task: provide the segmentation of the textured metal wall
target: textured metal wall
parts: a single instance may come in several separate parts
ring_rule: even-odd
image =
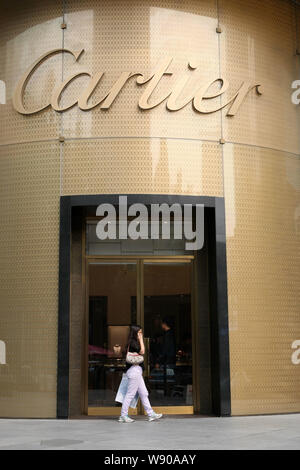
[[[220,36],[220,53],[222,74],[233,84],[248,76],[259,80],[263,85],[264,92],[257,105],[250,96],[243,104],[238,115],[229,120],[223,119],[223,136],[227,142],[223,148],[224,188],[226,214],[230,347],[232,414],[274,413],[300,411],[300,366],[292,363],[292,342],[300,338],[300,144],[299,107],[291,103],[291,82],[299,76],[299,59],[295,54],[297,47],[295,7],[289,2],[269,0],[265,1],[219,0],[220,23],[224,32]]]
[[[5,81],[7,89],[7,105],[0,105],[0,313],[0,339],[5,341],[7,354],[6,365],[0,365],[0,417],[55,417],[56,411],[57,316],[58,304],[58,254],[60,175],[60,150],[58,141],[59,117],[53,113],[44,113],[28,118],[17,114],[12,107],[11,98],[16,81],[34,60],[47,50],[61,46],[62,38],[60,27],[62,10],[58,2],[49,1],[30,3],[32,2],[1,2],[0,55],[0,78]],[[27,103],[43,100],[61,74],[61,61],[54,57],[31,79],[25,99]]]
[[[7,85],[7,105],[0,105],[0,189],[1,239],[0,252],[1,302],[0,340],[7,342],[7,366],[0,365],[0,416],[55,416],[59,196],[71,194],[117,193],[159,193],[225,196],[226,209],[232,403],[232,414],[300,411],[299,366],[291,363],[291,341],[300,338],[299,296],[300,262],[299,256],[300,158],[299,108],[290,102],[291,82],[298,78],[299,60],[295,53],[299,45],[299,16],[291,2],[278,0],[188,0],[183,2],[174,0],[82,0],[54,0],[18,2],[11,0],[8,6],[1,5],[0,53],[0,77]],[[225,117],[226,111],[205,115],[197,114],[190,105],[177,112],[168,112],[163,104],[149,111],[138,110],[137,101],[143,90],[130,81],[108,111],[95,110],[84,112],[75,107],[60,115],[49,109],[32,116],[21,116],[12,108],[12,94],[18,79],[31,63],[44,53],[59,47],[86,50],[77,64],[69,54],[53,56],[38,69],[28,83],[24,101],[26,106],[36,106],[46,102],[55,84],[79,70],[104,71],[105,75],[94,100],[100,99],[123,71],[150,73],[165,56],[173,57],[172,70],[175,74],[191,73],[187,67],[188,59],[197,61],[199,68],[195,73],[205,81],[222,76],[230,81],[230,90],[217,101],[221,104],[238,89],[243,79],[263,84],[263,96],[258,96],[251,91],[234,118]],[[79,94],[89,77],[83,77],[71,83],[61,103],[68,103]],[[165,77],[153,98],[160,96],[168,89],[174,77]],[[57,141],[60,135],[65,136],[64,144]],[[66,30],[59,27],[63,21],[67,24]],[[222,33],[215,32],[219,24]]]
[[[227,255],[229,308],[232,414],[252,414],[300,411],[300,382],[299,365],[293,364],[291,358],[293,351],[291,347],[293,341],[300,338],[300,242],[299,238],[300,224],[300,160],[298,156],[278,151],[240,145],[226,144],[224,151],[225,194],[227,233]]]
[[[0,415],[11,417],[44,417],[55,416],[56,396],[56,381],[58,285],[58,244],[59,228],[58,223],[59,201],[59,150],[57,142],[37,143],[0,146],[0,173],[1,177],[0,194],[1,221],[0,236],[0,295],[1,301],[0,338],[5,341],[7,350],[6,365],[0,365]]]

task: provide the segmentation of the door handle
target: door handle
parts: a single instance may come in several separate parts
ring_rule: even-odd
[[[148,377],[149,377],[150,373],[150,338],[144,338],[145,350],[144,358],[145,370],[145,376]]]

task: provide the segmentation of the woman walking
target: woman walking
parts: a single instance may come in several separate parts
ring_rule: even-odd
[[[131,422],[135,421],[128,416],[129,405],[138,391],[138,393],[144,408],[148,416],[148,420],[151,421],[157,420],[161,418],[163,414],[158,414],[153,411],[148,398],[148,392],[143,378],[144,360],[143,356],[145,352],[142,329],[139,325],[132,325],[130,329],[128,340],[126,360],[126,373],[128,380],[128,389],[123,401],[119,422],[131,423]]]

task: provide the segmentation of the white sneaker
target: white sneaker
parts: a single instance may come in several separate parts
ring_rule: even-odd
[[[120,416],[118,420],[118,422],[125,423],[131,423],[135,421],[127,415],[128,416]]]
[[[161,413],[157,414],[158,413],[153,412],[153,414],[149,416],[148,420],[149,422],[154,421],[160,419],[163,415]]]

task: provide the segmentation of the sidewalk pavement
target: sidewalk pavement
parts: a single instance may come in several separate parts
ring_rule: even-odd
[[[39,450],[60,449],[75,449],[136,450],[141,449],[152,450],[239,449],[300,449],[300,414],[257,416],[221,418],[213,417],[177,417],[167,416],[156,422],[147,422],[145,417],[138,417],[133,424],[118,423],[115,418],[58,420],[32,419],[0,419],[0,450],[11,449],[35,449]]]

